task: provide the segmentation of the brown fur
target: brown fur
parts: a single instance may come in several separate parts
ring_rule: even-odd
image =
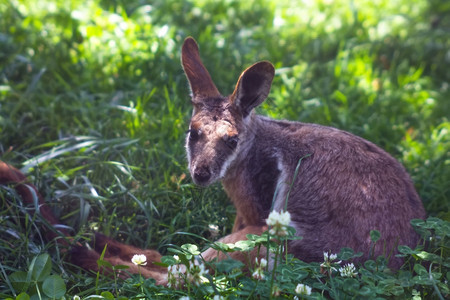
[[[186,141],[189,169],[195,183],[205,186],[219,180],[236,208],[237,214],[232,233],[219,241],[226,243],[233,243],[246,239],[247,233],[260,234],[267,229],[265,222],[272,207],[277,210],[283,210],[286,204],[292,219],[291,224],[304,239],[290,242],[288,251],[304,261],[322,261],[324,252],[337,252],[343,247],[350,247],[365,254],[360,260],[368,259],[371,244],[369,232],[375,229],[381,232],[382,239],[375,245],[374,256],[396,252],[397,244],[415,246],[419,238],[409,223],[412,218],[425,218],[424,208],[405,169],[391,156],[375,145],[359,137],[337,129],[313,124],[274,120],[253,114],[253,109],[264,101],[269,93],[275,69],[269,62],[259,62],[245,70],[240,77],[232,95],[225,97],[219,93],[200,58],[196,42],[191,38],[186,38],[182,50],[182,65],[189,81],[192,92],[193,113]],[[72,251],[72,259],[74,263],[88,270],[99,271],[97,261],[106,245],[105,260],[114,265],[128,265],[130,273],[140,273],[144,276],[154,278],[158,284],[167,284],[167,269],[154,264],[161,261],[161,255],[153,250],[144,250],[120,243],[96,233],[92,250],[77,244]],[[27,203],[31,203],[37,194],[41,214],[53,225],[58,224],[34,186],[26,182],[25,176],[13,167],[0,161],[0,183],[14,183],[17,190]],[[256,250],[249,253],[230,253],[231,257],[246,263],[249,267],[255,262]],[[209,248],[201,254],[205,260],[224,259],[226,255]],[[131,257],[135,254],[145,254],[148,262],[147,266],[139,268],[131,263]],[[401,267],[402,259],[392,256],[388,264],[394,268]],[[261,249],[260,256],[265,256],[265,249]],[[52,230],[48,237],[55,238]],[[62,234],[68,236],[67,231],[61,230]]]
[[[154,278],[157,284],[167,284],[167,268],[154,264],[155,263],[161,263],[161,254],[154,250],[142,249],[128,245],[122,244],[99,233],[96,233],[93,241],[94,249],[91,250],[86,247],[77,246],[72,249],[72,262],[77,265],[82,267],[87,270],[95,271],[103,271],[100,267],[99,269],[97,262],[100,258],[101,254],[105,249],[104,260],[110,263],[114,266],[119,265],[128,266],[126,273],[122,272],[119,272],[119,276],[123,278],[128,277],[128,273],[135,274],[140,274],[147,278]],[[130,259],[136,254],[144,254],[147,259],[147,265],[139,267],[133,264]],[[111,273],[111,270],[105,269],[106,273]]]
[[[375,145],[359,137],[337,129],[313,124],[274,120],[253,114],[252,110],[264,101],[269,92],[274,72],[273,66],[267,62],[256,63],[243,72],[232,95],[228,97],[214,94],[208,97],[196,92],[206,82],[213,85],[206,90],[216,90],[208,74],[203,81],[201,74],[206,74],[200,60],[197,47],[182,48],[182,60],[191,88],[193,95],[194,110],[186,145],[191,175],[196,183],[205,186],[219,180],[236,207],[237,215],[233,231],[241,230],[249,226],[262,226],[269,215],[272,205],[277,210],[283,210],[288,193],[287,209],[293,218],[291,224],[304,239],[291,242],[288,250],[297,257],[306,261],[322,261],[324,252],[337,252],[343,247],[350,247],[365,254],[360,260],[367,259],[371,248],[370,230],[380,230],[382,238],[376,245],[373,255],[396,254],[398,245],[416,246],[419,238],[410,224],[411,218],[425,218],[424,208],[409,176],[403,167],[387,153]],[[389,263],[390,267],[397,268],[402,264],[401,258],[391,257]],[[227,141],[231,138],[238,142],[230,145]],[[191,38],[184,43],[195,43]],[[294,175],[299,162],[298,175]],[[197,70],[191,66],[199,66]]]

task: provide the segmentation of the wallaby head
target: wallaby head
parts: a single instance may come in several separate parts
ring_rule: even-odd
[[[247,133],[251,116],[253,109],[264,101],[269,93],[274,73],[274,68],[271,63],[265,61],[257,63],[246,69],[241,75],[232,94],[228,97],[222,96],[216,87],[200,58],[197,43],[191,38],[186,38],[182,48],[182,64],[190,85],[192,93],[193,114],[187,135],[186,146],[190,172],[195,184],[205,186],[222,178],[231,162],[246,144],[250,143]]]

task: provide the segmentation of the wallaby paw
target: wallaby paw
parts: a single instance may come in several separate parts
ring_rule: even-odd
[[[156,250],[144,249],[139,248],[129,245],[121,243],[106,236],[100,233],[95,233],[93,244],[94,249],[97,253],[101,253],[105,250],[105,260],[111,260],[115,264],[120,263],[126,265],[132,264],[132,259],[134,255],[138,254],[142,254],[146,256],[147,265],[141,266],[141,270],[146,269],[153,272],[167,272],[167,268],[154,264],[155,262],[160,264],[162,255]]]

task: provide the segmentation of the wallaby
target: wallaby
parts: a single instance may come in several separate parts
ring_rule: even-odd
[[[314,124],[274,120],[255,114],[253,110],[267,98],[275,72],[272,64],[265,61],[254,64],[242,73],[232,94],[226,98],[220,94],[200,58],[197,43],[191,38],[187,38],[182,48],[182,63],[192,91],[193,114],[190,123],[186,144],[190,173],[195,183],[203,187],[220,180],[226,192],[236,207],[237,214],[233,229],[234,235],[250,226],[257,231],[261,231],[272,207],[278,211],[286,209],[291,215],[291,225],[303,239],[289,242],[288,251],[303,261],[322,261],[324,252],[337,253],[344,246],[364,253],[360,260],[367,260],[371,246],[370,230],[379,230],[382,236],[373,250],[373,256],[393,253],[389,261],[390,266],[396,268],[401,266],[402,260],[394,256],[398,245],[416,246],[419,237],[410,224],[410,219],[426,217],[424,208],[409,176],[401,164],[387,153],[372,143],[345,131]]]
[[[307,262],[322,261],[324,252],[337,253],[344,246],[364,253],[360,261],[367,259],[372,246],[370,230],[379,230],[382,238],[374,247],[372,255],[390,254],[389,267],[398,268],[404,263],[401,258],[395,257],[398,245],[416,246],[419,237],[410,224],[410,219],[425,218],[424,208],[409,176],[400,163],[374,144],[345,131],[314,124],[274,120],[255,114],[253,110],[267,98],[275,72],[271,63],[265,61],[254,64],[242,73],[232,94],[226,98],[220,94],[200,58],[197,44],[193,38],[187,38],[182,47],[182,65],[187,76],[192,93],[193,112],[186,139],[188,165],[193,181],[200,186],[206,186],[220,180],[226,192],[235,206],[237,213],[232,233],[219,241],[226,243],[232,243],[246,239],[247,233],[260,234],[268,229],[265,222],[272,208],[277,211],[286,210],[291,214],[291,225],[303,239],[289,242],[288,251],[298,258]],[[161,261],[161,254],[152,250],[143,250],[119,243],[100,234],[96,234],[94,250],[78,245],[73,246],[72,259],[74,263],[87,269],[97,271],[97,261],[105,245],[108,245],[105,259],[112,263],[130,266],[129,272],[155,278],[158,284],[167,284],[167,269],[153,264]],[[0,183],[10,182],[18,183],[17,188],[21,189],[25,176],[9,165],[0,164]],[[144,253],[150,263],[139,269],[130,262],[132,254]],[[247,263],[254,263],[257,252],[247,253],[233,252],[229,256]],[[226,257],[211,248],[200,255],[206,260]],[[32,195],[24,194],[25,201],[32,203]],[[50,224],[57,224],[57,220],[49,215]],[[264,250],[258,253],[264,257]]]

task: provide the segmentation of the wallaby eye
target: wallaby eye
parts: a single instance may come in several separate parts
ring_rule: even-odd
[[[200,133],[200,131],[199,130],[191,129],[189,131],[188,129],[189,135],[189,140],[194,142],[198,140]]]
[[[237,146],[239,140],[238,136],[227,136],[225,137],[225,141],[227,145],[227,146],[234,150]]]

